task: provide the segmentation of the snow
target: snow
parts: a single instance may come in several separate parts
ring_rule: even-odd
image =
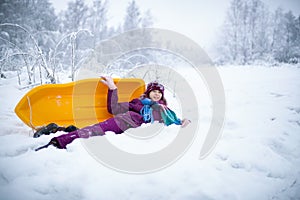
[[[22,123],[13,112],[15,106],[28,89],[19,90],[16,74],[6,74],[8,79],[0,79],[0,127],[0,193],[1,199],[11,200],[26,199],[37,200],[60,199],[78,199],[82,200],[103,199],[246,199],[300,199],[300,100],[300,68],[295,66],[266,67],[262,66],[225,66],[218,69],[224,85],[226,97],[226,120],[222,137],[211,154],[203,160],[198,160],[201,144],[201,136],[197,137],[192,145],[182,158],[170,166],[154,173],[138,175],[122,173],[106,167],[98,162],[85,150],[80,139],[69,145],[67,150],[61,150],[51,147],[37,152],[33,151],[36,147],[46,144],[54,135],[44,136],[37,138],[32,137],[32,130]],[[147,152],[147,145],[157,149],[172,141],[174,137],[173,131],[178,127],[171,126],[163,129],[161,134],[155,135],[149,140],[139,140],[134,143],[129,140],[127,134],[119,135],[109,134],[105,137],[121,148],[126,148],[127,141],[130,151],[136,150],[131,145],[142,150],[138,152]],[[203,112],[200,121],[203,127],[208,126],[210,117],[208,113]],[[172,105],[176,105],[175,98],[169,97],[168,101]],[[205,106],[199,99],[199,104],[203,110]],[[87,140],[101,140],[101,136]],[[146,127],[136,128],[136,132]],[[211,106],[205,100],[206,107]]]

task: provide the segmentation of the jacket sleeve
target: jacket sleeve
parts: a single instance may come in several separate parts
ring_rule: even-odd
[[[118,90],[116,89],[112,90],[108,90],[107,103],[107,108],[108,112],[114,115],[121,113],[123,113],[129,110],[129,102],[123,102],[119,103],[118,100]]]

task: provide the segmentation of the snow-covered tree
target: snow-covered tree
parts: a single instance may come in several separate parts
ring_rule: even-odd
[[[249,46],[247,47],[249,50],[249,60],[251,61],[264,58],[268,53],[270,48],[270,42],[269,38],[271,31],[270,33],[269,20],[269,16],[270,14],[266,6],[259,0],[253,0],[249,2],[249,17],[248,26],[247,30],[249,30]]]
[[[81,29],[83,29],[85,28],[88,12],[88,8],[86,4],[85,6],[84,0],[75,0],[74,2],[72,1],[68,3],[68,8],[65,12],[64,14],[63,25],[63,31],[66,32],[76,32]]]
[[[217,62],[228,62],[232,63],[245,64],[253,62],[257,60],[263,60],[267,62],[271,60],[275,60],[281,62],[299,62],[300,58],[300,31],[299,18],[296,18],[291,11],[286,13],[280,8],[277,9],[274,14],[270,13],[266,5],[260,0],[232,0],[229,8],[222,28],[218,46],[219,57]]]
[[[32,83],[34,80],[33,74],[37,71],[41,74],[41,69],[45,69],[47,78],[50,78],[51,83],[56,80],[50,75],[50,71],[47,64],[47,58],[49,54],[49,49],[54,46],[53,38],[53,34],[57,29],[56,24],[57,19],[52,6],[49,2],[49,0],[20,0],[16,1],[2,0],[0,4],[0,49],[1,65],[5,67],[8,70],[20,70],[22,66],[26,66],[28,75],[28,83]],[[15,66],[19,66],[16,69]],[[36,68],[40,69],[36,70]]]
[[[143,16],[141,22],[141,27],[144,28],[152,27],[154,23],[153,21],[153,17],[151,11],[149,10],[147,10]]]
[[[221,60],[228,62],[232,62],[240,64],[244,64],[252,62],[253,60],[260,59],[264,58],[266,54],[268,54],[270,47],[270,43],[269,38],[271,32],[269,26],[269,13],[268,9],[261,0],[232,0],[223,25],[221,32],[222,33],[221,38],[219,45],[220,54],[222,55]]]
[[[232,0],[229,9],[227,10],[226,17],[224,23],[220,32],[219,46],[220,60],[224,61],[225,62],[235,61],[239,60],[240,49],[241,33],[242,33],[241,26],[241,22],[243,14],[243,4],[242,0]]]
[[[297,38],[298,38],[300,33],[298,29],[297,28],[297,20],[296,18],[291,11],[289,11],[284,15],[285,21],[286,37],[284,49],[283,53],[285,57],[284,60],[286,62],[294,62],[291,60],[295,59],[299,59],[299,48],[299,44],[297,44]]]
[[[125,32],[131,30],[141,28],[152,27],[153,25],[153,18],[150,10],[148,10],[144,13],[141,13],[140,9],[135,0],[132,0],[128,5],[126,11],[126,15],[124,19],[123,27],[123,31]]]
[[[278,8],[275,12],[273,23],[273,29],[272,48],[272,52],[275,60],[279,61],[280,62],[299,62],[300,56],[299,49],[300,51],[300,45],[299,41],[300,39],[299,18],[296,18],[291,11],[284,13],[282,9]]]
[[[108,22],[107,15],[107,1],[98,0],[94,0],[91,8],[89,8],[90,12],[87,22],[89,29],[94,36],[94,44],[106,38],[108,33],[107,20]]]
[[[283,47],[285,46],[286,37],[286,33],[284,17],[284,13],[282,8],[278,8],[275,12],[274,14],[272,26],[273,26],[272,43],[271,42],[272,53],[276,60],[282,61],[284,60],[282,56]]]
[[[297,63],[300,63],[300,14],[295,21],[295,34],[296,36],[294,49],[296,60],[297,58]]]
[[[127,8],[127,10],[123,27],[123,30],[126,31],[139,28],[141,27],[141,15],[140,10],[135,1],[136,0],[132,0],[129,4]]]
[[[44,31],[56,31],[57,29],[56,25],[57,21],[57,18],[55,14],[54,9],[48,0],[42,0],[38,1],[34,0],[23,0],[15,1],[5,0],[1,0],[0,7],[0,24],[8,23],[12,24],[16,24],[25,28],[37,36],[42,32],[45,32],[42,34],[48,34]],[[15,44],[18,44],[20,48],[28,42],[33,42],[25,39],[29,35],[23,32],[25,31],[12,26],[1,26],[0,30],[5,32],[9,35],[10,41]]]

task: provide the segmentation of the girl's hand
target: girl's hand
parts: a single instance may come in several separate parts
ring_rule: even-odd
[[[191,123],[191,121],[187,119],[184,119],[180,122],[182,123],[181,127],[183,128],[187,126],[187,125]]]
[[[101,76],[101,80],[102,78],[101,82],[108,86],[109,89],[112,90],[117,89],[117,87],[114,82],[112,78],[113,77],[110,77],[106,76],[108,77]]]

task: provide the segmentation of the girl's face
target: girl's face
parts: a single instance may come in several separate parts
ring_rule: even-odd
[[[149,93],[149,97],[152,101],[156,101],[156,102],[160,100],[161,100],[162,96],[162,93],[158,90],[153,90]]]

